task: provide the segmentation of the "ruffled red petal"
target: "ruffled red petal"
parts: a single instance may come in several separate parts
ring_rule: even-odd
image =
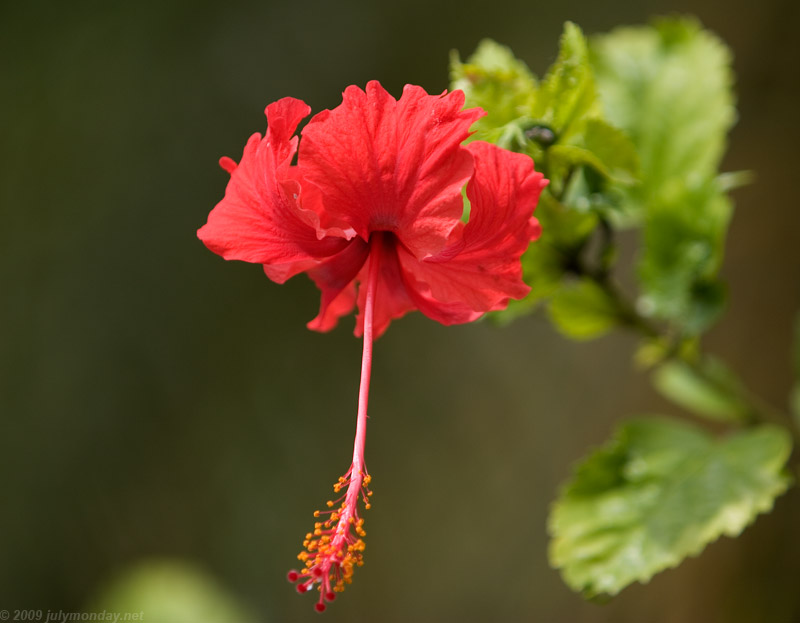
[[[462,110],[465,95],[459,91],[440,96],[430,96],[420,87],[407,85],[400,100],[395,100],[377,81],[368,84],[365,92],[354,86],[346,88],[341,106],[317,115],[303,128],[298,164],[305,181],[314,184],[323,192],[322,199],[327,215],[347,223],[366,241],[373,231],[392,231],[418,258],[438,252],[445,244],[450,233],[459,221],[463,207],[460,191],[472,173],[472,159],[461,143],[468,137],[470,124],[485,113],[479,109]]]
[[[397,254],[398,243],[393,234],[379,233],[372,236],[370,256],[359,277],[360,284],[366,283],[371,262],[378,261],[380,273],[374,302],[373,329],[375,339],[383,334],[392,320],[398,319],[417,307],[406,289]],[[366,288],[359,287],[357,304],[359,311],[354,332],[357,338],[364,334],[364,312],[366,304]]]
[[[351,312],[356,302],[356,291],[355,280],[361,271],[369,255],[370,245],[357,237],[350,242],[345,249],[308,271],[309,276],[315,283],[321,291],[321,304],[318,316],[307,324],[309,329],[325,332],[335,327],[340,317]]]
[[[465,226],[454,231],[446,248],[437,255],[420,261],[409,251],[400,247],[397,252],[410,290],[415,290],[415,300],[420,310],[430,317],[445,324],[473,321],[478,313],[504,308],[510,298],[522,299],[530,290],[522,280],[520,257],[532,240],[538,237],[540,230],[538,222],[532,215],[542,189],[546,183],[540,173],[534,171],[532,160],[527,156],[510,152],[484,142],[476,141],[467,146],[475,159],[475,173],[467,188],[467,195],[471,204],[470,220]]]
[[[300,100],[285,98],[268,106],[265,112],[268,120],[268,129],[265,137],[255,134],[249,139],[238,167],[229,159],[222,160],[221,165],[232,174],[225,195],[209,215],[208,222],[198,232],[198,236],[210,250],[230,260],[239,260],[264,264],[266,274],[279,283],[312,266],[320,259],[338,252],[345,244],[342,235],[323,238],[318,228],[319,216],[311,210],[302,210],[299,204],[301,188],[291,169],[291,160],[297,150],[298,137],[291,137],[301,119],[309,114],[310,108]]]
[[[341,316],[365,307],[365,294],[359,286],[366,279],[372,262],[380,262],[380,276],[375,291],[374,331],[379,336],[393,320],[416,308],[442,324],[468,323],[487,311],[504,308],[510,298],[523,298],[529,290],[522,280],[520,256],[539,233],[538,221],[531,216],[545,182],[528,157],[477,141],[462,147],[471,124],[484,113],[481,109],[461,110],[465,97],[460,91],[433,97],[419,87],[407,86],[397,101],[376,82],[369,82],[365,91],[349,86],[339,107],[316,115],[304,129],[297,166],[291,165],[299,143],[293,132],[310,110],[302,101],[287,97],[267,107],[268,130],[264,139],[257,133],[249,139],[239,164],[226,157],[219,162],[231,175],[224,199],[210,212],[208,223],[197,232],[208,247],[225,258],[261,263],[268,277],[280,283],[300,272],[308,272],[322,293],[319,315],[307,325],[322,332],[333,328]],[[465,183],[471,208],[468,224],[460,223],[463,206],[461,190]],[[363,333],[363,319],[360,312],[356,322],[356,336]]]
[[[358,238],[353,240],[348,248],[307,272],[323,293],[319,315],[307,324],[308,328],[319,331],[327,331],[335,327],[340,317],[349,314],[357,304],[359,311],[356,319],[355,336],[363,335],[363,312],[366,302],[366,292],[362,285],[366,282],[372,262],[378,261],[380,272],[375,299],[373,323],[374,337],[380,336],[388,327],[391,321],[418,307],[407,291],[397,255],[397,239],[391,234],[378,232],[372,235],[368,244]]]

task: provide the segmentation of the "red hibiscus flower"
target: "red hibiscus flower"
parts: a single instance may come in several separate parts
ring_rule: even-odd
[[[262,264],[268,277],[279,284],[304,271],[322,291],[320,313],[307,325],[313,330],[328,331],[357,306],[356,334],[365,336],[355,445],[351,467],[333,488],[345,492],[307,536],[300,557],[306,568],[288,574],[301,593],[318,584],[320,595],[316,608],[320,611],[351,578],[354,566],[362,564],[364,530],[358,509],[359,497],[369,506],[369,477],[363,460],[373,338],[381,334],[393,320],[415,309],[445,325],[470,322],[488,311],[503,309],[511,298],[523,298],[530,290],[522,281],[520,256],[541,231],[532,214],[545,181],[529,157],[477,141],[463,145],[472,123],[485,114],[480,108],[463,110],[464,96],[459,90],[440,96],[429,95],[420,87],[407,85],[397,101],[376,82],[369,82],[365,92],[353,85],[345,90],[342,105],[313,116],[302,131],[302,142],[293,134],[301,120],[311,112],[303,101],[287,97],[266,107],[267,136],[252,135],[238,164],[226,157],[219,162],[231,175],[225,195],[197,234],[210,250],[226,258]]]

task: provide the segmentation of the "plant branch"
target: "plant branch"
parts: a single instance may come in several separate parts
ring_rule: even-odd
[[[710,374],[705,365],[708,360],[706,353],[685,348],[686,341],[667,324],[658,324],[639,312],[634,304],[612,278],[610,263],[606,260],[613,246],[613,229],[605,219],[601,218],[599,230],[602,237],[600,251],[597,256],[597,266],[588,266],[584,259],[579,255],[572,260],[570,268],[576,275],[590,279],[603,290],[618,311],[620,326],[645,338],[662,342],[666,345],[661,362],[676,361],[690,367],[693,373],[718,391],[727,394],[746,407],[748,415],[742,423],[746,426],[768,423],[788,429],[794,439],[796,450],[791,461],[800,468],[800,430],[794,419],[786,412],[774,406],[741,383],[735,388],[721,382]]]

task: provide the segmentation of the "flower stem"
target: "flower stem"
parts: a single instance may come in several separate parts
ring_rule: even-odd
[[[722,386],[710,375],[703,365],[705,357],[704,352],[698,351],[690,357],[680,346],[680,335],[674,336],[668,327],[662,327],[653,323],[637,311],[635,306],[616,285],[605,267],[599,270],[588,268],[578,258],[574,263],[575,272],[579,275],[590,279],[603,290],[616,307],[618,312],[621,326],[649,339],[661,339],[670,344],[661,363],[668,361],[678,361],[690,367],[695,374],[718,391],[732,395],[748,407],[747,419],[740,424],[748,427],[766,423],[771,423],[787,429],[793,437],[796,445],[800,449],[800,428],[787,413],[773,406],[743,385],[734,395],[729,387]],[[800,466],[800,452],[795,452],[792,460]],[[612,232],[608,230],[603,232],[606,239]]]

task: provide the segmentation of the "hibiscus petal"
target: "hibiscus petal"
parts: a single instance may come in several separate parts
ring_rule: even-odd
[[[311,111],[303,101],[285,97],[267,107],[268,130],[264,139],[258,133],[250,137],[238,166],[229,159],[221,161],[222,166],[231,173],[225,196],[209,214],[208,222],[198,232],[198,236],[209,249],[229,260],[239,260],[264,264],[266,274],[275,280],[281,282],[314,264],[319,259],[340,251],[345,243],[342,238],[332,237],[321,240],[316,223],[318,216],[299,207],[300,185],[291,171],[291,160],[297,150],[298,137],[291,137],[301,119]]]
[[[341,106],[317,115],[303,128],[298,165],[305,179],[324,191],[322,200],[329,217],[346,222],[366,241],[372,231],[392,231],[419,258],[438,252],[445,244],[450,233],[459,221],[463,206],[460,190],[472,173],[472,159],[466,149],[460,145],[469,134],[469,126],[484,113],[479,109],[463,110],[464,96],[460,90],[441,96],[428,95],[422,88],[407,85],[399,102],[386,92],[377,81],[368,84],[365,92],[354,86],[346,88]]]
[[[522,280],[520,258],[530,242],[541,234],[538,222],[532,215],[542,188],[547,184],[541,173],[534,171],[532,160],[527,156],[506,151],[484,142],[476,141],[467,146],[475,161],[475,173],[466,190],[471,204],[470,220],[463,228],[454,232],[447,247],[440,254],[420,261],[408,250],[399,247],[398,254],[410,290],[414,289],[420,310],[430,317],[446,324],[474,320],[469,311],[484,312],[504,308],[510,298],[522,299],[530,290]]]
[[[417,308],[407,289],[396,251],[397,241],[392,234],[376,233],[371,238],[370,243],[366,243],[359,238],[353,240],[348,248],[307,272],[322,292],[321,305],[319,315],[306,325],[309,329],[325,332],[335,327],[340,317],[349,314],[357,304],[359,310],[354,333],[357,337],[363,336],[364,312],[366,301],[366,285],[371,263],[379,261],[380,277],[377,282],[373,320],[374,338],[379,337],[388,327],[390,322]]]
[[[356,302],[356,293],[355,280],[365,263],[369,254],[369,245],[360,238],[356,238],[350,242],[345,249],[308,271],[308,274],[322,292],[319,315],[307,324],[308,329],[324,332],[328,331],[335,327],[340,317],[351,312]]]
[[[406,290],[419,311],[428,317],[446,326],[471,322],[478,319],[485,312],[473,310],[463,302],[442,302],[436,299],[431,295],[430,288],[426,283],[417,281],[405,271],[404,280],[406,284]]]
[[[374,338],[377,339],[388,327],[392,320],[400,318],[417,307],[407,291],[397,253],[397,239],[391,234],[379,233],[373,235],[371,242],[371,254],[359,277],[361,284],[365,284],[368,276],[371,262],[379,261],[380,278],[378,280],[374,306],[373,325]],[[358,337],[363,336],[364,314],[366,302],[366,287],[360,286],[358,293],[358,312],[354,334]]]

